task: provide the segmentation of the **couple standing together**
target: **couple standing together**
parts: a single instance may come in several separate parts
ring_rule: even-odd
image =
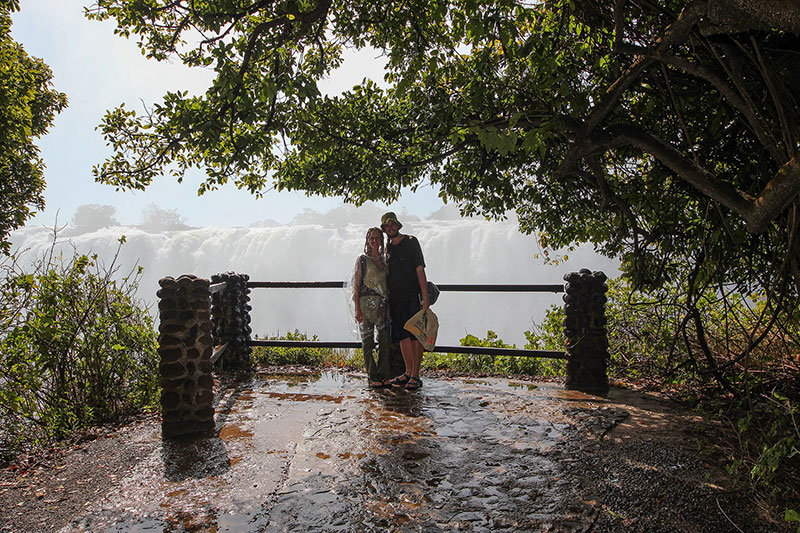
[[[424,347],[412,333],[404,329],[404,324],[420,310],[430,308],[423,254],[417,237],[400,233],[402,225],[392,211],[382,215],[380,228],[373,227],[367,231],[364,252],[356,262],[353,297],[355,305],[355,316],[359,326],[366,369],[370,387],[376,388],[389,386],[410,389],[418,389],[423,385],[419,376]],[[405,373],[390,379],[390,342],[398,342],[405,366]],[[378,361],[373,358],[375,347],[375,329],[378,337]],[[383,232],[387,238],[385,248]]]

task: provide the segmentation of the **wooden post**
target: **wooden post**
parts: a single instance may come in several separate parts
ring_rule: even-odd
[[[566,388],[602,395],[607,393],[609,389],[607,373],[608,349],[605,310],[607,286],[605,273],[599,271],[593,272],[583,269],[578,272],[572,272],[565,275],[565,311],[564,328],[566,340],[567,362]]]
[[[158,281],[161,288],[157,293],[159,299],[159,345],[161,386],[162,436],[166,438],[214,430],[213,387],[212,366],[209,359],[212,353],[212,345],[209,302],[209,281],[192,275],[182,275],[177,280],[169,276]]]

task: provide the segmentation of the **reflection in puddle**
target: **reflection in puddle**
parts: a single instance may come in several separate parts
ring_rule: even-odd
[[[257,374],[257,379],[258,383],[254,384],[256,389],[267,387],[271,390],[280,390],[312,388],[315,393],[323,393],[327,391],[340,391],[345,383],[349,378],[345,375],[337,372],[325,371],[318,373],[311,372],[307,373],[261,373]]]
[[[534,390],[538,388],[538,386],[532,383],[527,383],[509,382],[508,387],[516,389],[522,389],[524,388],[530,391]]]
[[[313,401],[333,402],[334,403],[340,404],[345,397],[341,396],[335,396],[323,394],[290,393],[268,392],[264,394],[270,398],[282,400],[302,402]]]
[[[218,513],[213,509],[205,509],[201,511],[179,511],[171,513],[168,517],[161,519],[152,518],[140,520],[133,523],[119,522],[106,531],[112,531],[140,533],[149,532],[184,532],[189,533],[233,531],[260,531],[267,523],[267,517],[261,513],[247,513],[243,514],[229,513]]]
[[[227,450],[222,440],[217,437],[198,437],[194,438],[182,438],[165,440],[162,444],[162,454],[165,478],[170,481],[180,481],[190,478],[204,478],[221,475],[229,470],[230,465]]]

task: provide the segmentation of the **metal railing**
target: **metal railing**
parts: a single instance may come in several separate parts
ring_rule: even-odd
[[[436,345],[433,352],[498,356],[531,357],[559,359],[567,359],[566,351],[538,350],[469,346],[440,346]],[[563,284],[437,284],[438,289],[442,292],[537,292],[560,293],[566,292]],[[357,349],[362,347],[361,342],[345,341],[305,341],[256,339],[248,341],[247,346],[254,346],[292,348],[332,348]],[[247,281],[247,288],[344,288],[348,286],[348,282],[340,281]],[[210,289],[212,293],[222,290],[225,286],[224,282],[211,285]],[[211,357],[214,362],[224,351],[223,347]]]

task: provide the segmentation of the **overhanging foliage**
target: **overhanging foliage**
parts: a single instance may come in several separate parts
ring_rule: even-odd
[[[203,96],[172,92],[142,115],[123,107],[110,111],[100,127],[115,153],[95,170],[99,180],[124,188],[145,188],[155,176],[171,171],[180,179],[188,168],[199,166],[208,174],[201,193],[229,180],[257,195],[272,187],[340,197],[353,202],[395,199],[402,187],[429,182],[440,188],[442,199],[456,201],[464,212],[500,216],[511,208],[517,211],[523,231],[540,232],[544,245],[555,246],[591,240],[605,253],[622,257],[627,274],[648,288],[679,277],[700,285],[733,284],[746,293],[767,290],[781,306],[795,299],[800,276],[797,237],[800,182],[798,99],[800,92],[800,9],[794,1],[720,0],[481,2],[474,1],[335,2],[331,0],[272,2],[222,0],[211,2],[102,0],[89,10],[90,17],[116,19],[119,34],[139,36],[143,52],[157,60],[175,56],[190,66],[213,68],[218,76]],[[343,48],[370,46],[386,54],[388,89],[368,80],[339,96],[321,96],[316,82],[340,66]]]

